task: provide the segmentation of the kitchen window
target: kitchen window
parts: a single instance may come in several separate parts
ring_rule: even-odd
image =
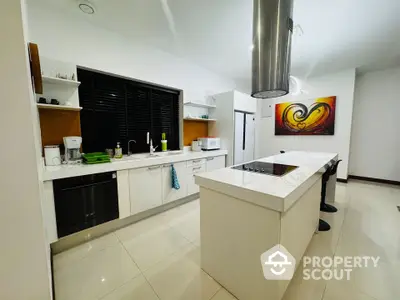
[[[146,138],[148,132],[150,132],[154,147],[159,146],[155,151],[161,151],[161,136],[165,131],[169,150],[180,150],[180,134],[179,121],[180,115],[179,98],[180,92],[177,90],[160,87],[110,75],[78,68],[78,79],[81,83],[79,90],[80,105],[82,109],[81,114],[82,148],[85,153],[103,151],[108,148],[114,149],[119,141],[125,155],[128,150],[128,140],[136,140],[130,144],[131,153],[141,153],[150,151]]]

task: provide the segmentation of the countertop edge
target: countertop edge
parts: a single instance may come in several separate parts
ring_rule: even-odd
[[[243,201],[259,206],[276,211],[280,212],[284,212],[285,204],[285,198],[270,194],[267,194],[257,191],[246,188],[239,187],[225,183],[219,182],[200,176],[195,176],[195,182],[201,187],[225,194]],[[267,202],[274,203],[272,204],[267,204],[265,197],[270,198]]]
[[[141,168],[151,166],[169,163],[189,161],[190,160],[211,157],[224,156],[228,154],[228,150],[213,150],[215,151],[189,152],[167,156],[163,156],[155,158],[149,158],[138,160],[131,160],[114,162],[94,165],[65,165],[54,167],[49,167],[43,166],[42,177],[42,182],[53,180],[100,173],[118,171]]]

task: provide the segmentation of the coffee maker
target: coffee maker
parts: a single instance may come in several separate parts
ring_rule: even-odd
[[[82,141],[82,137],[72,136],[68,137],[63,137],[65,149],[65,158],[64,156],[65,163],[70,164],[78,164],[82,162],[82,156],[80,150],[81,145]]]

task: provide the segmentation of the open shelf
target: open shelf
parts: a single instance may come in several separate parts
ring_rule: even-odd
[[[216,108],[216,105],[205,104],[196,102],[187,102],[185,103],[184,104],[184,105],[196,107],[211,108]]]
[[[83,108],[81,107],[76,107],[61,105],[57,105],[47,104],[37,103],[37,107],[41,109],[45,109],[62,110],[79,111]]]
[[[215,119],[211,119],[197,118],[193,118],[185,117],[184,120],[191,121],[198,121],[205,122],[209,122],[218,121]]]
[[[81,84],[79,83],[81,82],[72,80],[58,78],[45,76],[42,76],[43,83],[56,84],[58,84],[63,85],[61,84],[77,87]]]

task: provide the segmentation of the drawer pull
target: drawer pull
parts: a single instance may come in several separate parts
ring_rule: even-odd
[[[196,170],[203,168],[201,166],[199,167],[195,167],[194,166],[193,171]]]
[[[162,166],[164,167],[162,168],[167,168],[171,166],[171,164],[167,164]]]
[[[200,159],[198,160],[193,160],[193,163],[197,163],[202,161]]]
[[[156,166],[152,167],[148,167],[148,170],[153,170],[158,169],[162,166]]]
[[[214,157],[210,157],[206,159],[209,160],[207,161],[214,160]]]

